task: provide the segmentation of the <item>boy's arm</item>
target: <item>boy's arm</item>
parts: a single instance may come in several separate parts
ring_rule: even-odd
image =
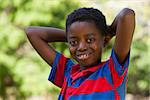
[[[130,49],[131,44],[134,31],[135,27],[135,15],[134,11],[128,8],[124,8],[116,17],[110,27],[112,31],[112,32],[116,34],[116,37],[114,46],[114,50],[118,58],[120,64],[122,64],[126,58],[127,55]]]
[[[47,27],[29,27],[25,29],[26,34],[30,42],[34,48],[43,59],[50,65],[52,65],[53,62],[55,58],[56,52],[52,47],[52,46],[49,45],[48,42],[65,42],[67,41],[65,31],[60,29]]]

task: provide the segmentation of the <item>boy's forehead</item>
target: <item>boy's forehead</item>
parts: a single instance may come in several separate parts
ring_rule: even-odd
[[[71,37],[74,36],[79,35],[80,37],[81,33],[84,33],[84,35],[90,36],[98,34],[100,35],[101,34],[99,29],[96,27],[95,23],[90,21],[91,22],[84,21],[80,21],[82,22],[77,21],[77,22],[72,23],[69,28],[67,34],[67,36]]]
[[[81,28],[86,27],[90,27],[88,26],[92,27],[91,26],[96,28],[96,24],[92,21],[77,21],[75,22],[70,25],[70,29],[77,28],[83,27]]]

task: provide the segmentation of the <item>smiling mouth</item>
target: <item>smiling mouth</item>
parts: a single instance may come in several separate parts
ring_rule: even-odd
[[[89,58],[90,53],[86,54],[83,54],[77,55],[77,58],[80,60],[85,60]]]

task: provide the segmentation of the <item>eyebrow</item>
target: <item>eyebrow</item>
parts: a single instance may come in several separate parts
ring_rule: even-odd
[[[74,39],[78,37],[75,36],[69,36],[69,38]]]
[[[86,36],[94,36],[96,35],[92,32],[88,33],[87,32]]]
[[[85,35],[87,37],[91,36],[95,36],[96,35],[92,32],[90,32]],[[70,39],[76,39],[77,37],[73,35],[69,36]]]

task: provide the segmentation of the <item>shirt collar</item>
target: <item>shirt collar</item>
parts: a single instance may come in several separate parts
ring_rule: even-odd
[[[73,66],[72,65],[71,74],[72,81],[76,80],[78,78],[82,77],[86,75],[88,75],[94,72],[99,68],[102,67],[105,62],[101,62],[101,63],[95,66],[88,68],[84,70],[81,70],[80,66],[81,65],[77,64]]]

